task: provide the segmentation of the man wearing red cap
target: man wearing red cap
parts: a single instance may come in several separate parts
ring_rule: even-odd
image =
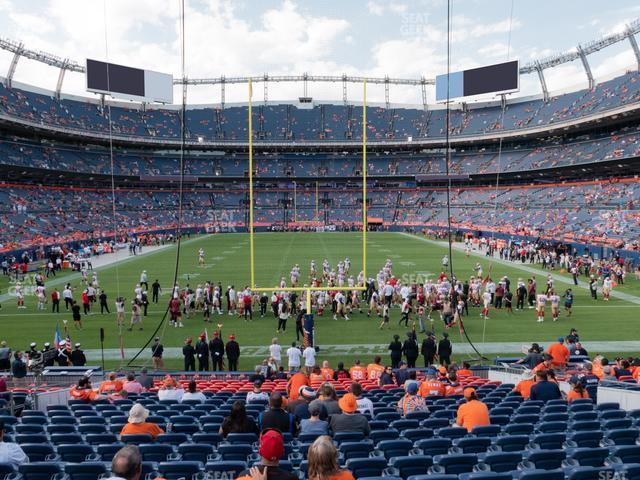
[[[260,439],[259,454],[261,458],[260,464],[254,466],[262,473],[266,473],[266,480],[296,480],[299,478],[291,472],[285,470],[279,467],[279,462],[285,453],[283,436],[278,430],[266,430],[261,434]],[[252,478],[250,470],[243,470],[237,480],[249,480]]]
[[[229,371],[237,371],[238,367],[238,361],[240,354],[240,349],[239,344],[235,341],[235,337],[232,333],[225,347],[228,363],[228,367]]]

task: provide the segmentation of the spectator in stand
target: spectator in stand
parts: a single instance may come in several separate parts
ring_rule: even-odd
[[[381,364],[381,356],[375,356],[374,361],[367,366],[367,379],[372,380],[378,380],[385,369]]]
[[[320,369],[323,380],[328,381],[330,381],[334,379],[334,370],[330,368],[329,362],[325,359],[322,364],[322,368]]]
[[[350,385],[349,391],[355,396],[357,400],[358,412],[364,414],[369,414],[372,419],[374,415],[373,408],[373,404],[371,400],[366,397],[362,397],[362,393],[363,391],[362,387],[359,383],[355,382]]]
[[[384,387],[386,385],[394,385],[395,381],[393,375],[393,370],[391,366],[387,365],[385,368],[385,370],[381,375],[379,379],[379,385],[380,387]]]
[[[570,358],[570,353],[568,348],[564,344],[565,340],[563,337],[559,337],[557,343],[553,344],[548,348],[547,352],[552,358],[551,362],[554,368],[565,369],[568,362]]]
[[[620,380],[620,377],[627,376],[631,376],[632,374],[631,370],[630,369],[630,363],[626,360],[622,360],[620,361],[619,362],[619,366],[614,367],[613,369],[615,378]]]
[[[229,433],[253,433],[258,434],[259,430],[254,420],[246,414],[245,401],[238,400],[233,403],[231,412],[229,416],[225,418],[220,427],[219,432],[225,439]]]
[[[398,412],[403,416],[406,416],[406,414],[414,411],[429,411],[424,399],[421,395],[417,395],[419,386],[415,383],[411,383],[407,386],[405,395],[398,401],[397,408]]]
[[[340,380],[350,379],[351,378],[349,373],[344,367],[344,363],[342,362],[338,362],[336,371],[335,371],[333,375],[333,379],[337,381]]]
[[[134,374],[131,372],[127,374],[127,379],[122,386],[122,390],[126,391],[129,394],[133,394],[138,395],[144,392],[145,389],[140,382],[136,379]]]
[[[584,348],[580,342],[576,342],[575,347],[575,351],[574,349],[573,355],[579,356],[583,356],[587,357],[589,356],[588,351]]]
[[[17,467],[22,464],[29,463],[29,458],[18,444],[11,442],[4,442],[5,426],[4,421],[0,420],[0,463],[7,464]]]
[[[355,480],[352,474],[347,470],[340,470],[338,463],[338,452],[330,436],[323,435],[315,440],[309,448],[307,453],[308,467],[307,480]]]
[[[318,390],[318,399],[315,401],[319,402],[327,413],[327,415],[339,414],[341,411],[334,386],[329,382],[324,382]]]
[[[120,435],[141,434],[147,434],[151,436],[153,440],[159,435],[164,433],[164,430],[157,425],[146,421],[149,415],[149,411],[142,405],[137,403],[130,408],[128,422],[121,430]]]
[[[425,379],[422,383],[414,382],[407,382],[407,384],[412,383],[416,383],[419,387],[419,394],[424,398],[434,396],[438,397],[445,396],[446,392],[445,384],[436,377],[436,372],[432,367],[425,372]]]
[[[94,391],[91,385],[89,377],[83,377],[79,379],[77,385],[71,388],[69,393],[71,398],[74,400],[81,400],[87,402],[96,402],[106,400],[109,398],[105,395],[101,395]]]
[[[330,420],[330,427],[333,433],[344,432],[361,432],[364,436],[368,436],[370,432],[369,422],[365,416],[357,412],[357,398],[352,394],[347,392],[338,402],[342,413],[331,415]]]
[[[523,399],[527,400],[530,396],[531,389],[535,383],[535,375],[531,372],[523,373],[522,380],[514,387],[513,391],[520,394]]]
[[[462,362],[462,368],[458,369],[456,373],[458,378],[464,378],[466,377],[473,376],[473,372],[471,371],[471,367],[469,363],[467,362]]]
[[[540,347],[537,343],[533,343],[529,349],[527,355],[523,358],[515,362],[515,364],[524,364],[527,368],[532,369],[539,365],[543,360],[543,358]]]
[[[246,403],[249,404],[253,402],[268,402],[269,398],[269,393],[262,391],[262,386],[263,382],[258,379],[253,382],[253,387],[252,391],[247,393],[246,399]]]
[[[327,435],[329,429],[328,422],[320,418],[321,412],[321,406],[318,402],[312,405],[309,405],[308,409],[310,417],[307,419],[302,419],[300,422],[300,434],[308,434]]]
[[[298,476],[289,471],[282,469],[279,465],[280,460],[285,454],[284,441],[283,436],[279,431],[273,430],[266,430],[260,435],[259,454],[261,459],[259,464],[255,464],[248,470],[242,471],[237,478],[240,480],[251,480],[255,475],[266,480],[298,480]]]
[[[299,371],[291,377],[287,384],[286,390],[288,397],[289,401],[297,400],[299,393],[301,386],[309,386],[310,384],[308,377],[305,371]]]
[[[546,402],[548,401],[562,398],[562,396],[557,383],[549,381],[547,371],[541,370],[536,373],[536,383],[531,387],[530,394],[530,400],[540,400]]]
[[[181,401],[190,400],[194,400],[198,401],[203,404],[207,397],[201,392],[197,391],[197,385],[196,381],[192,379],[188,385],[188,391],[184,393]]]
[[[112,460],[111,469],[113,476],[108,478],[107,480],[138,480],[141,478],[142,470],[142,457],[137,446],[133,445],[127,445],[119,450],[114,456]]]
[[[271,394],[269,401],[269,410],[260,413],[259,418],[259,425],[260,431],[264,431],[266,429],[276,429],[283,433],[290,433],[295,436],[296,432],[296,426],[295,417],[291,414],[284,410],[284,400],[282,396],[278,391]]]
[[[108,395],[112,393],[119,392],[123,390],[123,382],[117,379],[117,372],[110,372],[108,375],[108,380],[102,382],[99,388],[98,393]]]
[[[490,425],[489,411],[486,404],[480,401],[477,396],[474,388],[469,387],[464,389],[463,393],[465,402],[458,407],[456,421],[456,425],[466,428],[469,433],[476,427]]]
[[[549,353],[544,353],[542,357],[543,361],[533,368],[532,371],[533,375],[539,371],[545,371],[549,370],[553,368],[552,359],[551,355],[547,354]]]
[[[356,359],[353,366],[350,368],[349,372],[350,378],[355,381],[359,381],[366,380],[367,376],[367,369],[361,365],[360,359]]]
[[[585,398],[589,398],[589,394],[584,387],[580,380],[571,383],[571,389],[567,395],[567,402],[570,403],[575,400]]]
[[[158,392],[158,400],[173,400],[177,402],[181,402],[184,394],[184,391],[178,384],[171,376],[167,375],[164,380],[162,386]]]
[[[300,386],[299,392],[297,400],[289,402],[288,401],[287,410],[295,416],[298,422],[302,419],[307,419],[310,417],[309,408],[309,404],[316,399],[316,393],[314,389],[308,386]],[[327,417],[325,410],[323,417]]]
[[[7,385],[6,380],[4,376],[0,376],[0,393],[8,392],[7,391]]]
[[[146,367],[145,367],[140,370],[140,374],[138,377],[138,382],[142,385],[145,390],[148,390],[153,387],[153,378],[148,375],[148,371]]]

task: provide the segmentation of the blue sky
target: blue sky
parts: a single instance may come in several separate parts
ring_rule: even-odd
[[[421,76],[432,77],[444,71],[446,58],[446,2],[442,0],[317,0],[313,1],[275,0],[186,0],[187,75],[193,77],[309,73],[321,75],[347,74],[417,78]],[[178,0],[0,0],[0,30],[3,36],[24,42],[26,46],[83,62],[87,56],[179,75],[178,22]],[[461,69],[518,58],[523,63],[569,49],[620,28],[627,22],[640,16],[640,4],[636,1],[617,0],[604,6],[602,1],[457,0],[453,2],[452,68]],[[633,54],[626,42],[591,56],[595,77],[605,78],[634,64]],[[18,66],[16,80],[51,89],[55,87],[58,72],[54,69],[23,59]],[[547,71],[548,86],[553,90],[584,86],[586,82],[580,62]],[[219,87],[195,87],[188,92],[191,103],[214,103],[220,100]],[[269,87],[269,99],[294,99],[302,93],[301,85],[281,84]],[[310,87],[310,94],[319,99],[341,99],[341,85],[316,84]],[[396,87],[391,90],[391,102],[418,103],[421,97],[417,89]],[[84,80],[80,74],[69,74],[65,80],[65,92],[84,93]],[[539,88],[535,74],[521,78],[522,94],[537,93]],[[227,102],[246,100],[246,87],[227,88]],[[369,90],[369,101],[383,101],[384,89],[372,86]],[[5,71],[12,56],[3,51],[0,55],[0,72]],[[349,97],[359,101],[360,89],[353,84],[349,89]],[[262,95],[260,85],[255,91]]]

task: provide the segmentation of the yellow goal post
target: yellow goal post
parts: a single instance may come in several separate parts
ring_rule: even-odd
[[[309,286],[297,287],[257,287],[255,283],[255,261],[254,238],[254,210],[253,159],[253,132],[252,109],[252,82],[249,78],[248,87],[248,120],[249,142],[249,219],[250,267],[250,283],[252,291],[261,292],[281,291],[294,292],[306,292],[306,313],[311,314],[311,292],[318,291],[332,291],[341,289],[336,287],[313,287]],[[367,241],[367,143],[366,83],[363,79],[362,127],[362,271],[366,282],[367,276],[366,253]],[[365,286],[343,288],[344,289],[364,291]]]

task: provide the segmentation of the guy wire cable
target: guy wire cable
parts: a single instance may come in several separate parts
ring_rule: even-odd
[[[447,90],[445,126],[445,147],[446,151],[445,164],[445,171],[447,178],[447,187],[446,191],[447,205],[447,224],[448,242],[449,262],[451,281],[453,285],[454,274],[452,248],[451,223],[450,193],[451,189],[451,181],[449,169],[450,157],[451,157],[449,132],[450,126],[450,80],[451,58],[451,30],[452,16],[451,9],[453,0],[447,0]],[[480,353],[470,339],[464,326],[462,319],[460,319],[460,330],[464,335],[468,343],[476,353],[479,361],[489,360]]]
[[[106,103],[107,108],[110,162],[111,178],[111,189],[112,219],[114,250],[117,246],[118,242],[118,228],[116,212],[115,174],[112,128],[112,119],[111,102]],[[109,67],[108,30],[108,22],[106,0],[103,0],[104,39],[105,45],[106,74],[107,84],[107,91],[110,91]],[[120,298],[119,261],[115,262],[116,284],[116,298]],[[122,325],[118,325],[119,346],[122,352],[124,351]],[[125,359],[121,356],[121,361]],[[117,255],[117,251],[114,253]]]
[[[176,247],[176,257],[173,284],[171,287],[171,299],[173,297],[177,283],[181,250],[183,209],[183,198],[185,167],[184,157],[186,138],[186,103],[187,83],[183,80],[182,85],[181,127],[180,168],[178,219],[176,229],[177,246]],[[180,0],[180,37],[181,59],[181,78],[185,81],[185,4],[184,0]],[[129,362],[128,365],[135,361],[154,339],[157,335],[161,328],[163,328],[160,338],[162,338],[166,329],[167,324],[166,320],[169,310],[168,304],[161,320],[147,341]]]

